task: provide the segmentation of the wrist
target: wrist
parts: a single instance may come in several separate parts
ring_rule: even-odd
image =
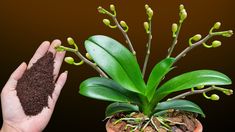
[[[4,121],[1,129],[0,132],[22,132],[20,130],[9,124],[5,122]]]

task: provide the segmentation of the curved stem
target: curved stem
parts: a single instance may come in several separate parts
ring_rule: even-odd
[[[142,71],[142,74],[143,78],[144,78],[147,66],[150,54],[151,45],[152,35],[152,28],[151,19],[149,22],[149,27],[148,40],[147,47],[147,51],[144,63]]]

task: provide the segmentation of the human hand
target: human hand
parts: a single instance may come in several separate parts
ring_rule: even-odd
[[[53,48],[61,44],[62,43],[58,40],[54,40],[51,44],[47,41],[43,42],[39,47],[30,61],[28,65],[24,62],[14,71],[7,82],[2,90],[1,95],[2,112],[3,118],[3,125],[1,131],[4,132],[10,131],[12,132],[16,131],[23,132],[39,132],[43,130],[45,128],[49,121],[53,112],[56,102],[59,96],[60,92],[64,85],[67,79],[67,72],[65,72],[59,75],[59,71],[65,55],[65,52],[58,52]],[[27,116],[24,112],[18,97],[17,98],[17,93],[15,89],[17,85],[17,81],[22,77],[23,73],[33,65],[36,61],[47,53],[48,52],[52,52],[54,56],[54,69],[53,74],[54,72],[55,88],[52,97],[53,98],[49,97],[48,102],[48,107],[43,108],[42,112],[35,116]]]

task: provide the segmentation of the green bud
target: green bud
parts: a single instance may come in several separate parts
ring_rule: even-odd
[[[149,32],[149,23],[148,22],[144,22],[144,27],[147,33]]]
[[[74,64],[74,59],[71,57],[65,57],[64,61],[69,64]]]
[[[56,46],[55,49],[56,51],[61,52],[65,51],[65,49],[60,46]]]
[[[145,6],[146,11],[149,7],[149,5],[147,3]]]
[[[110,24],[110,20],[108,19],[103,19],[103,23],[107,26],[111,25]]]
[[[150,8],[147,9],[147,14],[149,18],[149,20],[151,20],[153,15],[153,10]]]
[[[216,94],[212,94],[210,98],[211,100],[216,101],[220,99],[220,97]]]
[[[227,89],[222,92],[227,95],[228,95],[228,96],[233,94],[233,90],[231,89]]]
[[[199,34],[195,34],[197,35],[193,36],[193,40],[196,41],[198,41],[203,37]]]
[[[99,13],[106,14],[105,10],[104,10],[100,5],[97,9]]]
[[[70,37],[68,37],[67,40],[68,44],[71,45],[75,45],[75,44],[74,40]]]
[[[86,57],[90,60],[93,60],[89,53],[86,53]]]
[[[212,42],[212,47],[215,48],[221,46],[221,42],[217,40],[216,40]]]
[[[215,28],[213,29],[219,29],[221,25],[221,23],[220,22],[216,22],[213,27]]]
[[[180,11],[184,9],[184,5],[182,3],[179,7]]]
[[[110,10],[114,12],[115,11],[115,7],[112,3],[110,6]]]
[[[127,25],[125,21],[120,21],[120,25],[123,27],[127,27]]]
[[[185,9],[182,9],[180,12],[180,20],[183,21],[187,18],[187,13]]]
[[[173,23],[172,26],[172,32],[175,33],[176,33],[178,29],[178,25],[175,23]]]
[[[199,85],[201,86],[197,86],[197,89],[201,89],[204,88],[204,85]]]
[[[226,37],[231,37],[233,34],[233,30],[230,30],[225,33],[221,35],[223,36]]]

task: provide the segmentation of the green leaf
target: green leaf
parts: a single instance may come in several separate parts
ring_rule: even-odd
[[[155,114],[157,114],[163,111],[171,109],[180,110],[191,112],[197,113],[203,115],[201,116],[205,117],[205,115],[200,107],[196,104],[190,101],[186,100],[169,100],[171,101],[167,101],[159,103],[158,104],[155,108]]]
[[[85,96],[96,99],[110,101],[121,102],[134,103],[138,104],[139,102],[139,100],[136,94],[136,93],[129,91],[125,89],[113,80],[101,77],[92,77],[94,78],[90,78],[84,81],[80,84],[80,88],[79,93]]]
[[[97,65],[108,74],[111,78],[117,82],[125,88],[131,91],[139,93],[144,95],[145,94],[146,86],[143,79],[142,80],[142,75],[138,64],[135,57],[133,55],[130,51],[118,42],[115,40],[109,37],[100,35],[90,37],[88,40],[85,41],[85,47],[87,51],[91,56]]]
[[[156,101],[154,102],[158,102],[159,101],[169,94],[173,92],[175,92],[192,88],[197,86],[208,85],[228,85],[232,83],[230,79],[225,75],[224,74],[217,71],[209,70],[198,70],[196,71],[188,72],[173,78],[165,83],[158,89],[156,91]]]
[[[115,102],[117,103],[113,103],[109,105],[106,109],[105,116],[106,114],[106,118],[107,117],[111,116],[117,113],[124,112],[130,112],[139,111],[139,107],[136,105],[134,105],[126,103],[119,103]]]
[[[147,96],[149,101],[151,100],[156,90],[156,89],[161,81],[167,73],[171,70],[171,66],[172,66],[175,60],[174,58],[167,58],[163,60],[157,64],[156,64],[151,73],[148,80],[147,85]]]

